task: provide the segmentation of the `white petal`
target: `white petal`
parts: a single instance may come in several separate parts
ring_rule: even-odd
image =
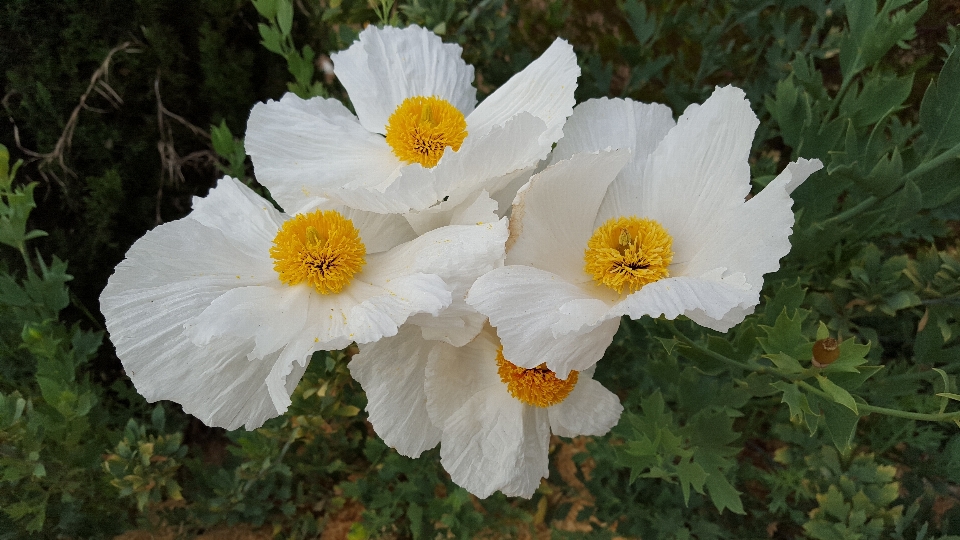
[[[685,261],[706,242],[706,238],[718,225],[716,217],[741,205],[750,189],[750,180],[748,159],[753,137],[758,121],[742,91],[732,86],[717,89],[702,105],[691,105],[662,141],[647,162],[639,197],[640,207],[632,214],[657,220],[665,227],[673,239],[674,263]]]
[[[452,225],[432,230],[411,241],[396,247],[387,252],[370,257],[363,273],[369,283],[384,283],[397,276],[418,272],[437,274],[450,284],[463,279],[469,281],[475,276],[497,266],[504,256],[504,246],[508,232],[506,218],[496,222],[477,225]]]
[[[742,321],[744,316],[755,306],[762,288],[764,274],[779,270],[779,260],[790,251],[789,237],[795,220],[789,190],[798,185],[821,166],[818,160],[811,162],[805,161],[789,165],[780,175],[758,194],[738,207],[718,216],[715,228],[707,234],[705,242],[690,260],[677,265],[677,273],[687,275],[702,275],[722,266],[729,272],[741,272],[754,293],[747,302],[740,305],[741,310],[721,318],[714,317],[716,322],[706,324],[700,314],[687,314],[699,323],[720,331],[725,331]]]
[[[558,143],[551,156],[551,163],[566,159],[576,153],[585,152],[594,152],[611,148],[625,148],[631,150],[631,158],[608,188],[595,223],[596,227],[612,217],[635,215],[640,205],[641,192],[645,182],[643,176],[648,158],[675,123],[670,108],[664,105],[640,103],[629,100],[603,98],[590,100],[577,106],[573,114],[564,126],[564,136]]]
[[[485,498],[499,489],[509,496],[531,497],[544,477],[548,476],[549,427],[546,410],[525,405],[509,396],[505,389],[474,394],[462,407],[453,413],[443,427],[441,443],[441,463],[450,474],[453,481],[478,497]]]
[[[481,190],[469,198],[457,204],[453,204],[449,201],[445,201],[419,212],[408,213],[403,216],[415,232],[419,235],[447,225],[476,225],[495,222],[499,221],[498,208],[497,202],[493,200],[485,190]]]
[[[527,113],[513,116],[501,126],[497,126],[485,133],[469,133],[463,144],[457,152],[448,149],[435,167],[425,168],[418,164],[406,165],[400,172],[400,176],[381,186],[383,199],[381,211],[402,212],[425,209],[445,199],[452,205],[457,205],[482,190],[492,191],[500,188],[504,177],[531,166],[547,156],[550,147],[538,143],[537,138],[545,129],[544,121]]]
[[[791,162],[767,187],[782,184],[785,191],[790,194],[806,180],[809,176],[823,168],[822,162],[818,159],[809,160],[804,158],[800,158],[795,162]]]
[[[695,310],[699,310],[709,317],[715,319],[720,319],[733,308],[750,301],[754,294],[746,283],[742,274],[737,274],[721,277],[723,269],[718,269],[717,273],[697,278],[683,276],[663,279],[644,286],[640,290],[629,295],[612,308],[611,315],[627,315],[634,319],[638,319],[645,315],[656,318],[662,315],[668,319],[673,319],[680,315]]]
[[[575,103],[574,92],[580,71],[572,46],[564,40],[558,38],[540,57],[514,76],[483,101],[467,119],[468,129],[473,133],[485,133],[495,126],[504,124],[508,119],[521,112],[528,112],[546,122],[547,128],[539,137],[540,144],[548,149],[562,136],[562,128],[566,118],[570,116]]]
[[[441,426],[476,393],[506,388],[497,373],[496,359],[500,344],[493,329],[487,324],[476,338],[460,348],[441,343],[430,351],[425,373],[425,389],[427,397],[427,410],[434,425]]]
[[[252,109],[246,132],[245,147],[252,160],[258,181],[269,189],[273,198],[289,212],[296,212],[309,198],[335,195],[345,191],[363,193],[363,188],[377,185],[396,175],[403,164],[393,153],[382,136],[364,129],[353,114],[336,99],[315,98],[304,100],[289,92],[278,102],[257,103]]]
[[[697,309],[690,311],[685,311],[683,314],[699,325],[721,332],[726,332],[730,329],[743,321],[747,315],[753,314],[756,305],[750,305],[748,308],[738,306],[733,308],[729,311],[719,318],[710,318],[704,311]]]
[[[391,27],[378,28],[372,25],[359,34],[359,40],[346,50],[331,55],[335,74],[346,89],[363,126],[369,131],[383,134],[389,117],[405,98],[417,96],[438,96],[450,102],[466,116],[472,112],[476,103],[476,92],[472,85],[475,70],[461,59],[461,46],[442,42],[440,37],[427,30],[414,25],[402,29]]]
[[[569,159],[553,165],[533,176],[528,184],[518,193],[511,217],[511,235],[506,262],[511,265],[528,265],[549,271],[572,283],[590,282],[590,277],[584,270],[584,253],[589,239],[593,233],[596,214],[608,186],[629,158],[628,150],[614,150],[607,152],[578,154]]]
[[[427,398],[424,390],[425,368],[430,350],[438,344],[423,340],[417,327],[404,325],[395,336],[360,347],[360,353],[353,357],[348,366],[352,375],[362,386],[367,396],[367,410],[371,424],[386,444],[396,449],[402,455],[415,458],[440,442],[441,431],[431,423],[427,410]]]
[[[418,235],[403,216],[396,214],[383,214],[364,211],[342,206],[337,206],[333,208],[349,219],[358,230],[366,249],[367,254],[381,253],[405,242],[415,239]]]
[[[469,292],[466,302],[489,317],[501,340],[505,357],[518,366],[532,368],[543,362],[561,378],[566,378],[570,370],[584,370],[598,361],[613,338],[619,325],[619,314],[610,315],[610,306],[602,300],[594,298],[580,287],[567,283],[554,274],[528,266],[505,266],[486,274],[478,279]]]
[[[466,303],[465,297],[471,283],[458,283],[451,292],[452,300],[450,304],[435,315],[424,313],[413,315],[408,320],[408,324],[421,327],[423,339],[443,341],[456,347],[462,346],[474,339],[480,331],[487,318],[478,312]]]
[[[413,273],[404,275],[399,275],[387,281],[364,282],[358,277],[352,285],[340,293],[344,303],[350,301],[354,302],[349,312],[342,319],[347,338],[360,344],[373,342],[383,337],[388,337],[396,334],[398,328],[412,315],[419,313],[437,314],[452,301],[450,287],[436,274]],[[318,319],[314,324],[339,325],[336,312],[331,312],[328,320]]]
[[[592,372],[580,372],[575,388],[564,401],[547,409],[552,432],[557,435],[571,437],[582,435],[599,436],[605,435],[618,422],[623,409],[618,397],[592,378]]]
[[[211,339],[205,346],[197,347],[184,332],[184,324],[193,320],[217,298],[237,287],[256,286],[262,281],[248,271],[258,263],[220,231],[207,227],[191,218],[159,226],[136,242],[110,279],[100,298],[102,311],[119,358],[140,393],[150,401],[169,399],[182,404],[186,412],[193,414],[209,425],[234,429],[242,425],[252,429],[286,410],[272,399],[266,380],[272,379],[295,385],[304,371],[301,366],[273,372],[279,354],[248,360],[255,344],[251,338]]]
[[[186,217],[211,228],[218,230],[255,257],[263,257],[268,253],[278,229],[285,219],[282,213],[275,209],[271,203],[234,178],[224,176],[205,198],[193,197],[193,211]]]

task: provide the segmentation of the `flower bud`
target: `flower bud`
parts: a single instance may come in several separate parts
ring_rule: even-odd
[[[813,354],[812,363],[815,367],[822,368],[836,361],[840,354],[838,341],[833,338],[824,338],[816,341],[813,346]]]

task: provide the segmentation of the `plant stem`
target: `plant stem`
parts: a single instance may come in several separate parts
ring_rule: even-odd
[[[668,321],[667,326],[677,339],[687,346],[726,365],[742,370],[749,370],[761,374],[772,374],[795,383],[806,390],[832,402],[833,398],[823,391],[802,380],[798,380],[783,374],[776,370],[762,366],[745,364],[709,349],[695,342],[677,329],[672,321]],[[871,413],[882,414],[902,418],[922,421],[943,422],[960,420],[960,411],[948,413],[926,414],[881,407],[858,402],[857,406],[862,416]]]
[[[911,171],[903,176],[903,182],[913,179],[953,159],[960,158],[960,144],[958,144],[930,160],[922,163]]]

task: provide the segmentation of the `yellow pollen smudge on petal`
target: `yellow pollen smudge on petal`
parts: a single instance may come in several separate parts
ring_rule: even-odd
[[[558,404],[565,400],[576,385],[578,378],[578,371],[571,371],[566,380],[560,379],[543,364],[531,369],[526,369],[515,365],[504,358],[501,345],[496,358],[498,369],[498,374],[512,396],[522,402],[531,405],[544,408]]]
[[[653,219],[620,216],[609,220],[597,228],[587,244],[584,256],[586,273],[592,276],[598,285],[603,284],[621,294],[625,288],[631,293],[635,292],[645,285],[670,276],[668,269],[673,257],[672,246],[672,238],[663,226]]]
[[[338,212],[333,210],[323,211],[318,210],[307,214],[299,214],[288,220],[280,227],[269,253],[274,260],[274,268],[281,282],[292,286],[306,281],[321,294],[338,293],[351,282],[354,275],[360,271],[365,263],[366,250],[357,230],[351,221]]]
[[[465,117],[457,108],[447,101],[436,96],[417,96],[405,99],[390,116],[386,129],[386,141],[398,158],[407,163],[420,163],[423,167],[432,168],[437,164],[448,146],[457,152],[467,135]]]

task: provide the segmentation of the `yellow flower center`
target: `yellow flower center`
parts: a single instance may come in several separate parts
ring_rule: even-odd
[[[566,399],[577,383],[578,377],[578,371],[571,371],[566,381],[559,378],[543,364],[531,369],[520,368],[504,358],[501,345],[496,359],[499,377],[506,385],[510,395],[522,402],[527,404],[545,408],[559,403]]]
[[[274,260],[274,268],[278,273],[280,281],[291,286],[306,281],[321,294],[338,293],[349,284],[352,278],[365,264],[365,246],[352,222],[337,211],[318,211],[305,214],[298,214],[284,223],[278,232],[269,253]]]
[[[588,242],[584,257],[586,273],[590,274],[598,285],[603,284],[620,293],[627,288],[631,294],[645,285],[669,276],[668,267],[673,259],[672,238],[664,227],[654,220],[623,216],[609,219],[596,230]]]
[[[423,167],[432,168],[437,164],[448,146],[457,152],[467,135],[465,116],[455,107],[447,101],[435,96],[416,96],[404,100],[389,118],[386,128],[386,141],[398,158],[407,163],[420,163]]]

